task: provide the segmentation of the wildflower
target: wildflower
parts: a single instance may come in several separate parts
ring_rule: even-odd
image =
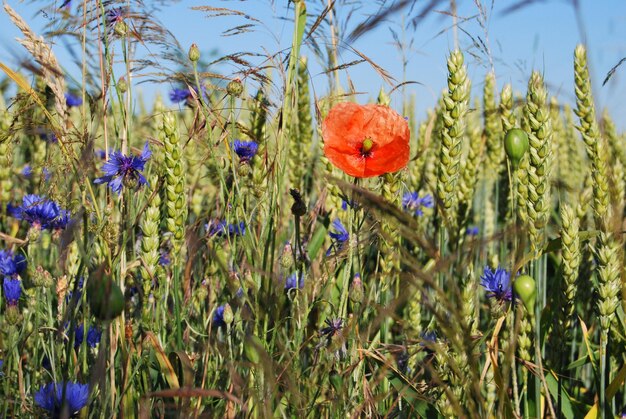
[[[82,105],[83,101],[82,98],[69,92],[68,91],[65,95],[66,103],[67,107],[76,107]]]
[[[298,276],[295,272],[286,278],[284,289],[288,291],[292,289],[300,289],[304,288],[304,276],[302,271]]]
[[[330,256],[333,250],[335,250],[335,252],[339,252],[349,240],[349,234],[339,219],[335,219],[332,224],[332,226],[335,230],[335,232],[329,232],[332,242],[326,253],[326,256]]]
[[[39,196],[31,194],[23,197],[22,205],[15,207],[10,204],[7,207],[8,214],[17,219],[27,221],[34,229],[50,229],[65,228],[69,219],[69,212],[60,209],[57,203]],[[56,220],[60,217],[62,219]]]
[[[169,252],[163,249],[160,249],[160,254],[158,262],[160,266],[166,266],[170,265],[171,261],[170,257]]]
[[[112,27],[119,23],[123,21],[126,14],[126,10],[124,7],[110,8],[106,13],[105,17],[108,26]]]
[[[410,133],[407,121],[390,108],[385,106],[369,104],[364,106],[349,102],[340,103],[332,108],[322,125],[322,134],[324,141],[324,153],[331,162],[350,176],[359,177],[371,177],[398,171],[407,165],[409,158],[409,143]]]
[[[140,156],[126,156],[118,151],[112,153],[108,161],[103,164],[102,169],[105,175],[94,180],[95,184],[107,183],[113,192],[121,193],[122,186],[131,187],[135,186],[146,185],[147,181],[141,172],[144,168],[145,164],[152,154],[147,141]]]
[[[188,89],[174,88],[170,93],[169,98],[170,96],[170,100],[174,103],[179,103],[185,101],[186,101],[192,97],[190,89]]]
[[[58,139],[55,133],[50,131],[41,131],[39,134],[40,139],[41,139],[48,143],[53,144],[58,142]]]
[[[494,298],[501,302],[512,300],[512,291],[510,279],[510,274],[505,270],[499,267],[493,272],[489,267],[485,267],[483,275],[481,277],[481,284],[487,291],[487,296],[490,298]]]
[[[466,229],[466,235],[471,236],[477,236],[479,233],[479,228],[475,226],[471,226]]]
[[[17,279],[12,279],[5,276],[3,283],[3,288],[4,296],[8,306],[16,306],[21,296],[22,290],[21,285],[21,281]]]
[[[90,326],[87,333],[87,345],[91,348],[95,348],[101,339],[102,332],[95,327],[94,326]],[[84,325],[81,323],[76,329],[75,333],[75,337],[74,346],[76,348],[80,347],[84,339]]]
[[[218,306],[215,311],[212,318],[213,322],[216,327],[223,326],[227,323],[224,322],[224,311],[226,307],[226,303],[225,305]]]
[[[191,86],[183,88],[175,88],[171,91],[169,95],[170,99],[173,103],[179,103],[184,102],[188,106],[192,106],[194,102],[193,100],[195,96],[196,97],[200,96],[199,92],[196,86]],[[206,97],[208,96],[205,87],[201,85],[202,95]]]
[[[15,278],[19,274],[25,269],[27,264],[26,259],[21,253],[14,254],[11,250],[0,250],[0,274],[6,277],[10,277]]]
[[[31,166],[27,164],[22,168],[21,175],[25,177],[26,178],[30,178],[30,177],[32,174],[32,170]]]
[[[339,318],[334,319],[326,319],[324,324],[328,325],[320,330],[320,334],[330,339],[331,338],[340,332],[343,327],[343,319]]]
[[[57,417],[61,415],[63,407],[66,407],[70,415],[75,414],[87,404],[89,396],[89,385],[74,382],[49,383],[43,386],[40,389],[34,396],[35,403],[39,406],[51,413],[53,417]]]
[[[414,213],[414,215],[419,216],[423,216],[423,208],[432,208],[434,204],[433,203],[433,199],[431,195],[427,194],[420,198],[418,192],[408,192],[403,195],[402,202],[402,206],[405,211],[409,211]]]
[[[95,156],[101,160],[105,160],[106,158],[106,154],[107,154],[105,150],[103,149],[98,149],[94,151]]]
[[[205,228],[207,232],[210,237],[215,236],[221,237],[226,236],[230,237],[237,236],[241,236],[245,234],[245,223],[241,222],[233,224],[228,224],[225,220],[217,221],[213,220],[206,224]]]
[[[233,151],[236,153],[239,158],[241,163],[246,163],[250,161],[256,154],[258,150],[258,144],[253,141],[245,141],[235,140],[232,144]]]

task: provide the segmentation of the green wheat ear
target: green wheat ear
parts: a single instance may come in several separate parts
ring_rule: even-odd
[[[569,339],[574,318],[576,294],[578,286],[577,282],[579,274],[579,269],[582,255],[580,245],[579,228],[580,222],[573,209],[565,203],[561,208],[562,229],[561,230],[562,254],[562,263],[561,267],[563,280],[562,301],[560,312],[560,325],[562,329],[562,335],[565,339]]]
[[[486,75],[483,92],[483,111],[484,129],[483,133],[486,138],[486,159],[488,172],[497,176],[502,168],[502,164],[504,159],[504,151],[502,139],[502,123],[499,110],[495,98],[495,76],[492,71]],[[512,97],[510,103],[505,103],[504,108],[508,110],[512,110]],[[510,85],[508,85],[508,90],[510,94]]]
[[[302,190],[308,189],[305,184],[305,175],[309,173],[313,167],[312,150],[313,129],[311,108],[310,104],[309,81],[307,62],[307,58],[303,56],[300,60],[298,68],[297,87],[297,112],[296,110],[297,121],[290,131],[289,154],[289,173],[291,186]]]
[[[167,231],[171,233],[171,237],[173,257],[179,264],[185,259],[181,253],[182,247],[185,237],[185,224],[187,217],[187,204],[186,175],[183,148],[179,133],[176,117],[174,113],[169,112],[164,114],[163,119],[162,131],[158,134],[163,144],[165,173],[164,171],[164,181],[165,197],[164,202],[166,211],[165,216]]]
[[[542,248],[544,239],[544,230],[549,217],[550,201],[550,177],[552,157],[552,127],[549,110],[547,104],[547,92],[544,85],[542,76],[537,72],[533,72],[529,81],[526,102],[524,109],[524,119],[529,139],[529,164],[527,172],[528,182],[528,191],[527,210],[529,221],[529,227],[531,251],[536,253]]]
[[[452,228],[456,222],[455,212],[458,203],[457,196],[457,187],[460,169],[460,162],[462,151],[461,141],[465,133],[465,116],[468,109],[470,89],[470,81],[467,75],[463,54],[459,49],[451,53],[447,61],[448,73],[448,91],[443,97],[442,128],[440,133],[441,137],[441,147],[439,157],[439,165],[437,185],[437,195],[440,205],[436,206]]]
[[[594,182],[593,195],[594,204],[593,205],[597,228],[607,212],[609,207],[608,178],[606,162],[603,158],[603,143],[597,123],[587,61],[586,50],[584,46],[578,45],[575,50],[574,56],[575,90],[577,107],[575,111],[579,118],[580,124],[578,128],[581,133],[586,146],[587,153],[592,166],[592,177]]]
[[[13,187],[11,175],[13,162],[12,155],[12,143],[10,133],[11,116],[7,109],[6,110],[3,105],[0,109],[0,202],[6,203],[10,201],[12,197],[11,194]],[[6,205],[0,205],[0,213],[4,213]]]

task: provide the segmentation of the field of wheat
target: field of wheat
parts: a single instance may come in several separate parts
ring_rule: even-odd
[[[337,61],[343,30],[336,17],[349,1],[292,1],[280,6],[293,28],[287,48],[256,67],[241,53],[218,58],[239,68],[232,74],[211,71],[202,46],[180,45],[148,14],[142,1],[82,0],[45,3],[58,28],[39,34],[7,3],[2,11],[22,34],[15,44],[29,59],[22,67],[0,62],[0,279],[0,417],[150,418],[250,417],[601,418],[622,417],[626,384],[626,287],[624,238],[626,142],[607,109],[596,109],[585,44],[571,49],[572,99],[561,101],[544,80],[544,67],[528,72],[525,92],[498,78],[498,63],[470,79],[467,65],[472,56],[462,47],[447,50],[447,85],[432,87],[441,93],[435,107],[423,115],[415,112],[415,98],[404,93],[402,81],[360,97],[342,75],[354,64]],[[66,36],[78,41],[79,74],[68,75],[50,45]],[[147,74],[169,86],[167,96],[144,101],[136,74]],[[352,36],[384,22],[384,14],[428,2],[403,1],[384,3],[380,16],[371,16]],[[210,16],[245,16],[246,1],[231,9],[219,4],[194,8]],[[324,62],[325,90],[312,88],[310,64]],[[385,68],[362,53],[359,60],[387,79]],[[165,46],[165,53],[138,57],[138,49]],[[180,64],[176,72],[165,69],[168,58]],[[443,8],[456,2],[433,2]]]

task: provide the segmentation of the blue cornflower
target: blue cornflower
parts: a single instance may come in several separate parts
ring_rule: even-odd
[[[27,164],[23,167],[21,172],[22,176],[27,177],[25,178],[30,178],[30,177],[32,174],[32,170],[31,166]]]
[[[34,396],[35,403],[39,406],[51,413],[53,417],[59,417],[65,404],[70,415],[75,414],[87,404],[89,396],[89,385],[80,383],[70,382],[62,383],[50,383],[43,386],[40,389]]]
[[[232,148],[239,158],[241,163],[246,163],[250,161],[256,154],[258,150],[258,144],[253,141],[245,141],[235,140],[232,144]]]
[[[66,103],[67,107],[76,107],[82,105],[83,101],[82,98],[69,92],[68,91],[65,95]]]
[[[102,170],[106,175],[93,180],[95,184],[107,183],[113,192],[120,193],[123,185],[129,187],[138,186],[147,184],[147,181],[141,172],[144,168],[145,164],[152,154],[149,148],[148,142],[146,142],[143,150],[140,156],[126,156],[117,150],[111,154],[109,160],[102,165]]]
[[[303,272],[300,272],[300,275],[297,275],[295,272],[286,278],[284,289],[287,290],[296,289],[296,288],[300,289],[304,288],[304,277]]]
[[[91,348],[95,348],[101,339],[102,332],[95,327],[94,326],[90,326],[87,333],[87,345]],[[78,326],[75,331],[75,335],[74,346],[76,348],[80,347],[84,339],[84,326],[81,322]]]
[[[224,318],[224,312],[226,305],[225,303],[224,305],[218,306],[215,311],[213,315],[213,322],[217,327],[225,325]]]
[[[71,7],[71,0],[63,0],[65,1],[61,4],[60,8],[70,9]]]
[[[20,253],[15,254],[10,250],[0,250],[0,274],[6,277],[15,277],[19,274],[25,269],[27,264],[25,256]]]
[[[162,266],[166,266],[170,265],[171,261],[170,257],[169,252],[163,249],[161,249],[158,263]]]
[[[169,93],[170,100],[174,103],[186,102],[193,97],[189,88],[175,88]]]
[[[9,306],[16,306],[21,296],[22,290],[21,285],[21,281],[17,279],[12,279],[5,276],[3,283],[3,290],[6,301]]]
[[[106,150],[102,149],[98,149],[94,151],[95,156],[101,160],[105,160],[106,158]]]
[[[106,19],[107,25],[111,27],[115,26],[118,22],[122,22],[126,13],[126,8],[122,7],[120,7],[114,8],[116,7],[109,9],[106,13]]]
[[[40,132],[39,135],[40,139],[41,139],[49,143],[53,144],[58,142],[58,138],[57,138],[56,134],[50,131],[46,131],[44,132]]]
[[[510,274],[505,270],[499,267],[493,272],[489,267],[485,267],[483,275],[481,277],[481,285],[486,289],[488,298],[494,298],[501,302],[512,300],[512,291],[510,279]]]
[[[225,221],[213,220],[206,224],[205,228],[207,232],[210,237],[215,236],[221,237],[226,236],[232,237],[237,236],[241,236],[245,234],[245,222],[233,223],[229,224]]]
[[[32,227],[40,229],[60,229],[65,228],[69,219],[69,211],[61,210],[56,202],[44,198],[37,195],[32,194],[23,196],[22,205],[15,207],[10,204],[7,207],[7,213],[17,219],[27,221]]]
[[[403,195],[402,206],[405,211],[409,211],[414,213],[414,215],[419,216],[423,216],[423,208],[432,208],[434,204],[432,196],[429,193],[420,198],[418,192],[408,192]]]
[[[333,250],[336,252],[339,252],[349,240],[349,234],[339,219],[337,218],[332,222],[332,226],[335,230],[335,232],[329,232],[332,242],[326,253],[326,256],[330,256]]]
[[[79,278],[76,290],[77,291],[75,300],[77,301],[81,299],[84,282],[84,278],[82,277],[80,278]],[[71,299],[72,299],[74,295],[73,292],[73,287],[66,295],[65,299],[66,303],[69,303]]]
[[[479,233],[479,228],[475,226],[471,226],[473,227],[468,227],[466,230],[466,235],[471,236],[477,236]]]

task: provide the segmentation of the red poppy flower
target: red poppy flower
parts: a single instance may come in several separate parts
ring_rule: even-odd
[[[375,176],[398,171],[407,165],[409,158],[409,143],[410,133],[407,121],[401,116],[389,107],[371,104],[364,106],[349,102],[338,104],[332,108],[322,125],[322,134],[324,141],[324,154],[333,164],[351,176],[362,178]]]

